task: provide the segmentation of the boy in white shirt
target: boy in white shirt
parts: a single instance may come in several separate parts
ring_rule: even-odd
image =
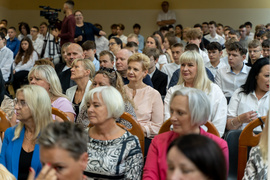
[[[215,77],[216,73],[217,70],[227,65],[222,61],[220,61],[220,59],[222,55],[222,46],[217,42],[211,42],[211,43],[207,45],[208,56],[209,56],[210,61],[206,63],[206,65],[205,66],[210,70],[214,77]]]

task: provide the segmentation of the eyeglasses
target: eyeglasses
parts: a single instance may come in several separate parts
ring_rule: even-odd
[[[256,53],[262,51],[260,50],[251,50],[247,51],[251,54],[252,52]]]
[[[22,107],[27,106],[27,104],[24,100],[20,101],[17,100],[17,98],[14,99],[14,104],[20,106],[18,107]]]
[[[109,43],[109,46],[112,46],[117,43]]]

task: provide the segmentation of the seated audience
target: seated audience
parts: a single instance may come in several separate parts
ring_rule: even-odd
[[[57,64],[55,65],[55,69],[58,75],[58,77],[60,73],[70,68],[71,67],[71,63],[72,62],[68,61],[67,54],[67,48],[71,43],[68,42],[68,43],[63,44],[61,48],[61,61]]]
[[[220,87],[222,91],[227,98],[230,98],[235,90],[239,88],[242,84],[244,84],[247,78],[250,69],[243,61],[245,60],[246,56],[246,49],[242,47],[242,46],[239,42],[230,43],[227,49],[228,51],[228,58],[229,66],[226,66],[217,70],[216,74],[215,79],[216,84]]]
[[[238,89],[234,92],[232,97],[228,106],[228,111],[227,129],[243,129],[250,122],[255,119],[259,117],[266,116],[269,109],[269,76],[270,72],[269,67],[270,69],[269,60],[266,58],[262,58],[255,62],[250,71],[247,78],[245,83]],[[256,130],[262,130],[259,126]]]
[[[88,133],[89,137],[87,145],[88,159],[86,170],[86,174],[93,179],[110,179],[110,177],[114,177],[116,179],[139,179],[141,178],[143,163],[143,157],[138,138],[117,125],[115,120],[123,114],[124,110],[124,102],[119,91],[112,87],[105,86],[95,88],[88,92],[85,99],[85,103],[88,108],[88,116],[92,126],[94,127],[89,128]]]
[[[127,35],[126,37],[123,33],[125,29],[125,26],[124,25],[120,23],[120,24],[117,25],[117,36],[115,37],[117,37],[122,41],[123,45],[123,48],[127,43]]]
[[[69,99],[72,103],[73,108],[75,109],[75,113],[78,115],[81,110],[85,96],[89,89],[92,83],[90,79],[94,76],[95,72],[95,68],[94,65],[91,60],[87,59],[75,59],[72,64],[71,73],[71,80],[75,81],[77,85],[74,86],[67,89],[66,94]]]
[[[158,69],[162,69],[162,66],[166,64],[168,64],[167,58],[165,54],[164,54],[158,39],[156,36],[152,35],[153,36],[150,36],[146,39],[145,48],[157,48],[160,52],[161,53],[159,57],[158,63],[156,65]]]
[[[210,21],[209,24],[209,34],[204,36],[205,38],[206,39],[211,42],[217,42],[223,46],[225,42],[225,39],[217,33],[217,25],[215,21]]]
[[[133,33],[137,35],[138,37],[138,43],[139,49],[141,52],[144,48],[144,37],[140,34],[141,26],[140,25],[136,23],[136,24],[133,25]]]
[[[19,23],[19,28],[20,34],[18,36],[18,40],[22,41],[23,38],[27,37],[31,39],[30,31],[30,27],[29,27],[28,23],[22,22]]]
[[[21,42],[19,51],[14,61],[13,66],[13,72],[14,76],[13,85],[14,90],[16,93],[16,90],[20,88],[21,85],[26,84],[27,84],[27,81],[24,80],[28,78],[27,77],[29,72],[34,65],[35,61],[39,59],[37,52],[35,51],[33,47],[32,42],[28,37],[24,37]]]
[[[67,48],[66,51],[67,55],[67,59],[66,63],[69,68],[68,68],[64,71],[62,71],[59,75],[59,77],[63,91],[64,95],[66,91],[66,90],[71,87],[77,84],[72,80],[70,79],[71,75],[71,70],[70,72],[72,62],[76,59],[84,59],[85,55],[84,56],[83,50],[81,46],[75,43],[71,43]],[[70,64],[70,68],[69,66]]]
[[[168,88],[170,88],[177,84],[180,76],[180,68],[179,68],[173,72],[171,79],[169,83]],[[199,47],[197,45],[193,44],[187,44],[185,48],[185,51],[195,51],[199,53]],[[205,68],[208,78],[213,82],[214,82],[214,77],[210,70],[207,68]],[[180,61],[179,59],[179,63],[180,65]]]
[[[44,40],[40,40],[42,39],[38,38],[39,28],[37,26],[33,26],[30,31],[32,43],[34,48],[39,55],[41,55],[42,50],[43,46]]]
[[[128,66],[128,59],[132,54],[132,52],[126,49],[121,49],[116,55],[116,67],[117,71],[121,76],[123,80],[124,84],[128,84],[129,82],[129,80],[127,76]],[[150,76],[147,73],[146,75],[143,79],[143,81],[145,84],[150,86],[153,87]]]
[[[158,49],[154,48],[145,48],[143,53],[148,56],[150,60],[150,64],[148,69],[148,73],[150,77],[153,84],[153,88],[157,90],[162,96],[165,96],[166,94],[166,89],[168,77],[167,75],[156,68],[156,64],[158,61],[159,55],[160,53]]]
[[[263,57],[269,58],[270,56],[270,39],[266,39],[268,40],[264,40],[262,43]]]
[[[251,40],[252,42],[252,40],[248,35],[247,37],[247,32],[246,27],[243,23],[243,25],[240,25],[239,28],[240,38],[239,43],[246,49],[248,49],[248,45]]]
[[[19,50],[20,46],[20,42],[16,37],[16,28],[14,27],[9,27],[8,32],[9,39],[7,39],[7,43],[6,45],[13,53],[13,58],[15,58]]]
[[[173,130],[158,135],[153,139],[148,152],[146,163],[144,167],[143,178],[144,180],[153,179],[153,180],[160,179],[166,179],[166,176],[168,167],[166,159],[166,155],[169,144],[175,139],[180,136],[191,134],[199,134],[207,137],[213,140],[218,144],[222,151],[225,158],[226,164],[222,164],[223,166],[226,165],[228,169],[228,147],[226,141],[214,135],[204,131],[200,126],[207,122],[211,115],[211,103],[206,93],[200,90],[193,88],[189,88],[183,87],[183,88],[176,90],[172,95],[169,102],[170,106],[170,110],[171,116],[170,120],[173,126]]]
[[[104,36],[99,35],[95,35],[96,52],[97,58],[98,60],[99,58],[100,51],[101,52],[104,50],[109,50],[109,40]],[[97,24],[94,24],[97,28],[101,30],[103,29],[101,25],[96,23]]]
[[[163,122],[163,105],[162,101],[161,96],[158,91],[147,85],[143,82],[143,79],[147,74],[150,63],[150,59],[145,55],[140,53],[137,53],[129,57],[127,65],[128,65],[127,72],[127,77],[130,82],[126,85],[124,87],[130,99],[134,101],[135,106],[135,110],[138,122],[139,122],[144,132],[146,138],[152,138],[157,135],[160,128]]]
[[[119,73],[112,68],[111,69],[103,67],[97,72],[96,72],[95,76],[92,81],[92,86],[91,84],[90,90],[97,87],[102,86],[112,86],[116,88],[120,93],[121,94],[124,101],[125,107],[125,112],[129,113],[130,114],[136,119],[136,115],[134,109],[134,105],[133,101],[129,99],[124,88],[122,87],[124,86],[123,82]],[[87,106],[83,105],[79,114],[76,122],[84,125],[85,129],[90,124],[89,119],[87,113]],[[119,117],[116,121],[127,126],[126,121],[120,118]]]
[[[90,59],[93,64],[94,64],[95,70],[96,71],[98,71],[100,67],[100,65],[99,61],[95,58],[96,50],[96,45],[94,41],[90,41],[89,40],[85,41],[82,45],[83,51],[85,56],[84,58],[86,59]]]
[[[48,65],[40,65],[32,68],[28,76],[28,80],[30,84],[37,85],[42,87],[46,90],[50,97],[51,101],[51,106],[56,108],[66,113],[67,116],[69,117],[70,121],[74,121],[74,119],[76,115],[74,111],[71,103],[68,99],[63,93],[62,95],[62,90],[60,82],[58,77],[53,67],[52,67]],[[58,121],[62,121],[62,119],[57,116],[53,115],[53,119],[57,120]]]
[[[208,56],[206,52],[203,51],[203,49],[200,49],[200,45],[202,37],[202,33],[199,29],[193,28],[191,28],[191,29],[187,31],[186,36],[188,40],[189,45],[190,44],[194,44],[198,46],[200,55],[202,56],[204,63],[205,64],[210,61]]]
[[[6,130],[1,151],[0,158],[0,163],[4,165],[17,179],[27,179],[30,166],[34,169],[37,174],[41,171],[42,165],[40,161],[39,152],[39,144],[37,144],[37,140],[39,137],[40,133],[52,120],[51,104],[49,96],[45,89],[38,86],[31,85],[27,85],[17,90],[15,102],[16,117],[20,122],[15,127],[11,127]]]
[[[169,146],[167,152],[167,161],[168,165],[167,176],[167,180],[182,179],[202,179],[223,180],[227,180],[226,175],[227,177],[226,171],[225,158],[218,144],[208,137],[196,134],[192,134],[188,135],[182,136],[172,142]]]
[[[248,64],[251,66],[255,63],[258,59],[263,57],[263,54],[262,56],[263,52],[261,42],[259,40],[255,39],[256,40],[251,40],[253,41],[249,42],[248,47],[248,51],[249,59],[250,59]]]
[[[167,86],[168,86],[173,74],[176,70],[180,68],[180,64],[179,64],[180,62],[179,61],[180,57],[184,51],[184,48],[182,44],[180,43],[176,43],[171,46],[171,49],[173,60],[175,62],[163,65],[162,69],[160,70],[164,73],[168,75],[168,79],[167,84],[168,82]]]
[[[227,116],[226,114],[227,110],[226,99],[220,88],[215,84],[211,82],[207,76],[204,65],[203,60],[199,53],[195,51],[187,51],[181,55],[180,59],[181,69],[180,68],[181,74],[179,78],[178,84],[174,86],[169,89],[164,100],[164,120],[170,119],[170,107],[169,103],[172,95],[175,91],[181,89],[185,87],[193,87],[200,90],[204,91],[207,95],[210,100],[211,104],[211,113],[208,120],[212,122],[219,132],[221,138],[225,130]]]
[[[210,70],[214,77],[215,77],[216,73],[217,70],[227,65],[222,61],[220,61],[220,59],[222,55],[222,46],[217,42],[211,42],[207,47],[208,54],[210,61],[205,64],[206,67]]]
[[[134,53],[138,53],[139,52],[138,48],[138,44],[132,41],[130,42],[128,42],[125,47],[125,49],[127,49],[133,53],[134,55]]]
[[[10,73],[14,73],[9,71],[12,69],[11,68],[11,66],[13,63],[13,53],[10,49],[6,47],[6,41],[4,33],[0,32],[0,69],[2,72],[3,77],[4,81],[8,81],[9,79]]]
[[[120,39],[117,37],[111,37],[111,39],[109,41],[109,49],[113,54],[115,57],[118,52],[119,51],[123,48],[123,44],[121,40],[122,39]]]
[[[43,167],[36,180],[44,179],[49,180],[55,180],[53,179],[62,180],[86,180],[87,178],[83,173],[86,167],[88,159],[87,150],[87,141],[88,139],[87,134],[82,127],[73,123],[68,122],[64,122],[60,123],[58,122],[48,124],[45,130],[43,130],[39,137],[38,141],[40,148],[40,160],[43,164]],[[35,172],[31,167],[29,175],[28,180],[34,180]]]
[[[268,161],[269,155],[268,150],[269,126],[269,117],[270,115],[268,110],[267,117],[265,123],[265,127],[262,132],[258,146],[253,147],[250,152],[248,162],[247,162],[244,174],[243,180],[256,179],[267,179],[268,175]]]
[[[101,53],[99,55],[100,68],[102,68],[102,67],[111,69],[114,68],[114,56],[110,51],[104,50],[105,51],[101,51]]]
[[[177,40],[174,34],[175,33],[170,33],[172,32],[168,33],[165,36],[163,45],[165,49],[165,54],[167,58],[168,62],[169,63],[173,63],[174,61],[173,54],[172,56],[171,46],[176,43],[177,43]]]

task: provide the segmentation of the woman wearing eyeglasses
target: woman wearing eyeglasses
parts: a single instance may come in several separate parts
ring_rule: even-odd
[[[0,156],[0,163],[4,165],[18,180],[26,180],[31,166],[38,174],[42,167],[39,156],[39,146],[36,142],[40,133],[52,120],[51,103],[50,98],[48,94],[45,89],[39,86],[33,85],[27,85],[17,90],[15,102],[16,118],[21,121],[14,127],[8,128],[5,133],[5,137],[4,138]]]
[[[86,41],[88,40],[95,41],[94,35],[96,35],[105,36],[106,34],[105,32],[97,28],[92,24],[88,22],[85,22],[83,21],[84,19],[82,12],[80,10],[76,10],[74,14],[76,22],[75,34],[75,38],[74,41],[80,45],[81,45]]]
[[[75,81],[77,85],[74,86],[68,89],[67,88],[66,94],[72,103],[76,113],[77,115],[81,110],[82,106],[82,102],[84,101],[85,94],[87,93],[92,83],[90,79],[94,76],[95,72],[95,67],[92,61],[88,59],[78,59],[74,60],[71,66],[71,80]]]

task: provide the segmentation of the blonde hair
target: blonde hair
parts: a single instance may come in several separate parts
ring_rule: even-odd
[[[148,70],[150,65],[150,61],[149,57],[144,54],[140,53],[136,53],[132,55],[128,58],[128,64],[131,62],[138,62],[142,63],[142,69],[144,70]]]
[[[270,111],[268,111],[267,116],[265,121],[265,125],[261,135],[259,144],[260,150],[262,154],[262,157],[265,162],[268,160],[268,132],[269,130],[268,126],[270,114]]]
[[[77,62],[81,62],[84,64],[82,64],[85,70],[90,70],[90,74],[89,77],[90,79],[94,77],[95,73],[95,67],[93,63],[90,59],[76,59],[72,62],[71,67],[73,67]]]
[[[19,93],[23,93],[25,100],[25,101],[31,112],[33,120],[34,120],[35,127],[35,131],[34,138],[37,138],[42,130],[51,122],[53,122],[52,116],[52,112],[51,101],[49,96],[46,90],[42,87],[35,85],[27,85],[17,90],[17,96],[18,94]],[[21,131],[24,127],[24,123],[20,122],[19,123],[15,130],[14,137],[12,140],[16,140],[20,135]]]
[[[193,87],[197,89],[201,90],[207,93],[207,94],[210,93],[211,89],[211,82],[208,77],[206,73],[206,72],[202,56],[197,52],[195,51],[187,51],[183,53],[180,58],[180,64],[192,62],[192,63],[196,63],[197,69],[197,73],[194,79],[193,83]],[[177,84],[181,84],[185,83],[185,80],[184,80],[182,75],[180,75],[179,80]]]
[[[60,81],[56,73],[54,68],[48,65],[39,65],[32,68],[28,75],[28,80],[30,83],[30,77],[33,73],[35,75],[33,76],[38,76],[46,81],[50,86],[50,91],[49,89],[50,96],[59,97],[63,97],[68,99],[67,96],[62,93],[62,89]]]
[[[1,164],[0,165],[0,179],[5,180],[15,180],[17,179],[13,176],[15,175],[13,175],[5,168],[6,167]]]

